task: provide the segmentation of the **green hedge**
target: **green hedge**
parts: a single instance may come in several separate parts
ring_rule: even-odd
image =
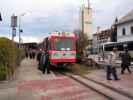
[[[7,76],[8,71],[7,67],[6,67],[2,65],[0,65],[0,80],[5,80]]]
[[[0,38],[0,80],[2,80],[6,78],[11,76],[11,74],[12,76],[16,68],[19,64],[21,62],[22,56],[22,50],[18,49],[15,43],[10,40],[6,38]]]

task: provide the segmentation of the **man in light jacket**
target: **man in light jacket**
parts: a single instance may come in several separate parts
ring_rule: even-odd
[[[108,57],[108,61],[106,62],[108,62],[107,69],[107,80],[112,80],[111,77],[111,73],[113,75],[114,79],[115,80],[119,80],[117,74],[116,68],[117,54],[117,48],[113,48],[113,52],[110,53]]]

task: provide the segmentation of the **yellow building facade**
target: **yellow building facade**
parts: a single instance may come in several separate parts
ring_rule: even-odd
[[[82,9],[81,20],[81,29],[84,34],[87,34],[88,38],[92,38],[92,9],[88,7],[84,7],[83,5]]]

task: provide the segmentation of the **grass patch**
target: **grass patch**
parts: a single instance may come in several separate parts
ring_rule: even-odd
[[[70,71],[71,73],[81,75],[81,76],[91,73],[97,69],[93,67],[80,64],[75,64],[71,67]]]

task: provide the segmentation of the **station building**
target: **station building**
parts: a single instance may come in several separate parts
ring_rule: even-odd
[[[118,48],[119,51],[123,51],[125,47],[128,48],[129,51],[133,52],[133,10],[131,11],[127,14],[119,19],[116,19],[115,22],[110,29],[105,30],[98,32],[100,33],[93,34],[93,50],[94,52],[98,52],[100,47],[101,49],[102,47],[102,45],[105,44],[104,47],[105,47],[105,51],[113,51],[111,50],[115,47]]]
[[[117,42],[119,43],[123,43],[127,44],[127,46],[133,45],[133,10],[119,20],[117,24]],[[132,48],[133,50],[133,47]]]
[[[117,41],[115,43],[109,44],[106,46],[108,50],[112,50],[113,47],[117,47],[119,51],[123,51],[125,47],[128,48],[129,51],[133,52],[133,10],[131,11],[127,14],[119,19],[117,23],[116,24],[117,30],[116,35],[117,33]]]

